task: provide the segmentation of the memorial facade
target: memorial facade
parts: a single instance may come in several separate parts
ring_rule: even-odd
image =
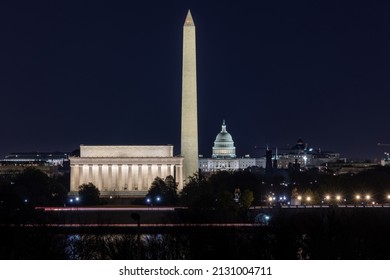
[[[102,197],[116,196],[125,197],[144,196],[150,188],[151,184],[156,177],[164,178],[170,175],[174,177],[180,190],[183,186],[183,157],[173,157],[173,146],[169,145],[163,146],[88,146],[80,145],[80,157],[70,157],[71,177],[71,194],[77,194],[79,185],[93,183],[100,191]]]

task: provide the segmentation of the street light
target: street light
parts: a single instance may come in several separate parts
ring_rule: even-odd
[[[302,196],[300,195],[298,196],[297,197],[298,201],[299,201],[298,205],[302,205]]]
[[[361,196],[359,195],[357,195],[355,196],[356,200],[356,204],[355,205],[359,203],[361,198]]]
[[[329,206],[331,197],[330,195],[325,195],[324,200],[322,200],[321,203],[325,203],[323,202],[325,201]]]

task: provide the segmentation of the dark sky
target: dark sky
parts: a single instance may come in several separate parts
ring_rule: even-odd
[[[343,157],[379,159],[390,147],[377,147],[377,142],[390,143],[389,114],[390,96],[390,1],[342,1],[338,0],[308,1],[277,0],[273,1],[227,0],[187,1],[183,0],[167,1],[16,1],[0,2],[0,79],[1,113],[0,156],[17,151],[72,151],[82,144],[173,144],[179,153],[181,102],[182,27],[188,9],[191,9],[197,29],[199,152],[210,157],[212,144],[224,118],[236,144],[238,155],[254,154],[253,146],[276,146],[283,148],[294,144],[300,137],[312,147],[340,152]]]

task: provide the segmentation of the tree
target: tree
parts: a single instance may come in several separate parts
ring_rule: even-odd
[[[51,178],[41,171],[34,168],[26,168],[22,173],[6,180],[4,177],[0,185],[0,200],[4,202],[4,205],[8,205],[9,208],[19,207],[21,205],[37,206],[58,205],[63,205],[66,200],[67,191],[64,185],[55,178]]]
[[[173,176],[170,175],[165,178],[166,191],[165,189],[164,197],[169,204],[175,205],[177,202],[178,201],[177,184],[175,181]]]
[[[210,209],[214,206],[215,199],[213,191],[205,177],[195,172],[194,176],[190,176],[188,180],[183,188],[181,192],[180,200],[180,204],[188,207],[192,210],[203,210]]]
[[[56,205],[63,205],[65,202],[67,198],[67,194],[68,192],[66,188],[59,182],[55,180],[50,180],[48,187],[49,194],[51,198],[51,202]]]
[[[240,197],[240,203],[242,208],[247,209],[250,207],[254,199],[254,197],[253,192],[247,189],[245,189],[242,193]]]
[[[16,193],[20,195],[23,201],[28,201],[29,204],[36,205],[48,205],[50,197],[50,192],[48,187],[50,179],[46,174],[41,171],[37,169],[31,168],[26,168],[21,174],[17,176],[14,186]]]
[[[215,205],[215,212],[214,214],[218,220],[219,221],[229,222],[236,221],[237,218],[239,213],[239,205],[234,199],[234,194],[231,192],[226,191],[222,191],[217,194]]]
[[[294,187],[291,192],[291,205],[300,205],[302,197],[301,196],[297,188],[295,187]],[[298,198],[301,197],[300,199]]]
[[[89,184],[83,184],[79,186],[79,191],[80,203],[84,205],[98,205],[100,202],[100,192],[98,188],[93,184],[91,183],[87,183]]]
[[[147,202],[151,204],[170,205],[175,205],[178,199],[177,190],[177,185],[172,175],[168,175],[164,181],[161,177],[156,177],[152,183],[147,195]]]

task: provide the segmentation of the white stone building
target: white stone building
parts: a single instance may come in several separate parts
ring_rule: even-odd
[[[245,169],[253,166],[257,166],[257,163],[263,165],[263,162],[258,161],[254,158],[252,158],[248,155],[243,158],[236,158],[236,150],[233,139],[230,133],[227,132],[226,127],[225,121],[223,121],[221,132],[217,135],[212,148],[212,158],[207,158],[199,157],[199,169],[203,172],[231,171],[236,171],[240,169]],[[263,168],[264,166],[258,166]]]
[[[102,197],[109,196],[118,196],[125,197],[144,196],[150,188],[151,184],[156,177],[164,178],[169,175],[173,176],[178,184],[178,189],[183,188],[183,157],[173,157],[173,146],[169,145],[163,146],[88,146],[80,145],[80,157],[70,157],[71,177],[71,194],[76,194],[80,185],[92,182],[100,191]]]

